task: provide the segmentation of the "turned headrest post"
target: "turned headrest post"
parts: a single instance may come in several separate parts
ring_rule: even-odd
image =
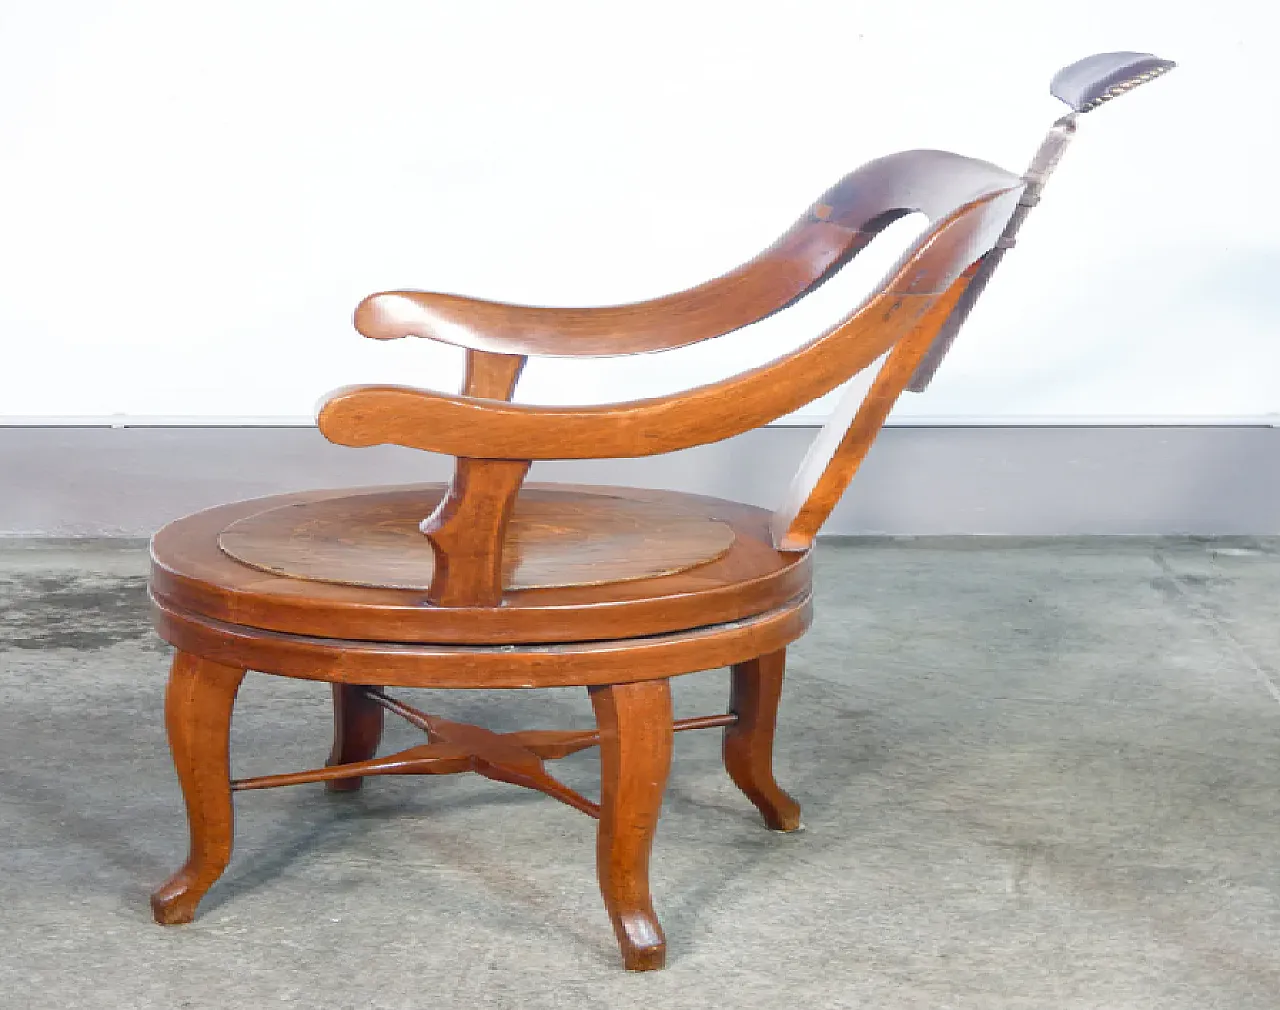
[[[1017,234],[1031,209],[1038,204],[1042,190],[1076,132],[1078,117],[1164,74],[1176,66],[1174,62],[1143,53],[1115,52],[1091,55],[1060,70],[1050,82],[1050,93],[1071,107],[1072,111],[1055,122],[1043,141],[1023,177],[1026,186],[1018,207],[996,245],[988,254],[913,375],[907,389],[921,393],[927,388],[958,333],[1006,252],[1015,245]]]

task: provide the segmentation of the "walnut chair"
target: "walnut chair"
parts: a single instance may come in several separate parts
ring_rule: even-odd
[[[799,804],[774,781],[771,753],[787,648],[812,620],[810,547],[901,393],[924,387],[1075,130],[1078,115],[1173,66],[1143,53],[1093,56],[1060,72],[1050,90],[1074,109],[1055,124],[1025,176],[942,151],[909,151],[870,162],[829,189],[773,246],[741,267],[691,290],[639,304],[589,309],[532,308],[415,291],[374,294],[357,307],[355,329],[370,338],[427,337],[467,348],[467,369],[460,396],[398,386],[353,386],[328,395],[317,415],[322,434],[342,446],[393,444],[453,455],[457,460],[451,483],[293,493],[216,507],[171,523],[153,538],[150,589],[157,630],[176,650],[165,703],[167,733],[186,805],[191,840],[187,861],[151,898],[156,921],[186,923],[231,856],[234,792],[321,781],[335,792],[355,791],[369,775],[474,773],[544,793],[598,820],[598,881],[628,969],[653,969],[664,963],[665,941],[649,895],[648,860],[677,731],[722,727],[725,769],[773,830],[792,831],[800,824]],[[884,283],[847,317],[796,351],[732,378],[674,395],[598,406],[538,406],[510,402],[526,356],[624,355],[670,349],[726,334],[780,311],[826,281],[895,218],[921,211],[930,222]],[[642,457],[714,442],[762,426],[829,392],[884,357],[868,393],[845,399],[822,430],[776,511],[690,494],[630,488],[524,484],[532,460]],[[248,670],[332,683],[336,735],[324,768],[232,780],[228,738],[234,699]],[[421,712],[386,692],[391,688],[487,689],[585,686],[597,717],[596,730],[495,732]],[[733,670],[727,712],[673,721],[669,678],[723,666]],[[545,763],[589,747],[601,748],[601,796],[591,800],[552,777]],[[377,757],[385,711],[423,730],[426,743]]]

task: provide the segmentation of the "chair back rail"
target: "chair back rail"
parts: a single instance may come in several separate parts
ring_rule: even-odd
[[[995,190],[1017,184],[1018,178],[989,163],[942,151],[922,150],[899,153],[871,161],[832,186],[772,247],[727,274],[685,291],[629,305],[586,308],[529,307],[430,292],[388,291],[364,298],[354,315],[357,331],[375,340],[419,336],[483,351],[554,356],[614,356],[671,349],[732,332],[780,311],[822,285],[893,220],[908,213],[923,212],[934,224],[961,206]]]
[[[771,526],[774,546],[783,551],[807,551],[862,463],[892,409],[935,342],[938,331],[952,313],[979,266],[975,262],[961,275],[903,339],[892,348],[865,395],[847,391],[809,448],[782,504],[776,509]]]

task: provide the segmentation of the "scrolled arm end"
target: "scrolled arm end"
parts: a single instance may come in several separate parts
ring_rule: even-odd
[[[316,424],[326,439],[336,444],[352,447],[366,447],[388,442],[384,413],[376,408],[376,402],[369,399],[366,393],[377,387],[359,386],[346,386],[330,392],[316,407]]]
[[[414,297],[414,292],[388,291],[373,294],[363,299],[356,308],[353,321],[358,332],[368,338],[382,340],[396,339],[408,336],[433,336],[426,309],[421,300],[423,296]]]

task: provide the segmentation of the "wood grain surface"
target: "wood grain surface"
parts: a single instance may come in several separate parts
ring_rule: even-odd
[[[786,307],[824,282],[895,218],[918,210],[935,223],[966,204],[1020,185],[1020,178],[990,163],[943,151],[921,150],[896,153],[864,164],[825,192],[768,250],[722,276],[682,292],[632,304],[589,308],[558,308],[523,306],[423,291],[390,291],[368,296],[355,311],[355,326],[362,335],[377,339],[391,339],[413,335],[508,355],[597,356],[632,354],[673,348],[732,332]]]
[[[589,586],[659,577],[691,569],[727,554],[734,541],[733,527],[672,499],[650,501],[576,491],[529,488],[519,496],[503,543],[500,592],[553,587]],[[219,546],[226,554],[252,567],[286,577],[349,585],[425,591],[431,586],[436,568],[435,550],[418,525],[440,498],[437,488],[371,492],[269,508],[230,524],[218,537]]]
[[[601,771],[601,794],[597,846],[597,872],[601,892],[621,949],[625,969],[639,971],[660,968],[665,964],[666,940],[651,901],[649,875],[650,856],[671,761],[673,729],[671,692],[667,679],[593,687],[590,694],[598,724]]]
[[[796,640],[812,623],[812,597],[807,593],[762,614],[730,622],[646,637],[518,646],[437,645],[326,638],[282,634],[218,621],[181,609],[159,596],[152,596],[155,626],[161,637],[180,650],[218,662],[303,679],[344,683],[464,689],[562,687],[647,680],[733,665],[782,648]]]
[[[380,490],[412,491],[428,502],[443,494],[442,484],[298,493],[235,503],[193,514],[166,526],[152,539],[151,591],[180,608],[227,623],[308,636],[405,642],[497,644],[561,642],[646,635],[736,620],[772,609],[810,589],[811,565],[808,553],[781,553],[772,546],[767,510],[713,498],[659,490],[535,484],[527,488],[605,494],[639,502],[666,503],[730,526],[735,536],[725,555],[677,574],[594,586],[506,591],[501,606],[442,607],[431,604],[421,590],[378,589],[277,576],[236,561],[217,546],[220,533],[236,521],[276,507]]]
[[[194,653],[179,651],[174,658],[165,697],[165,722],[170,749],[184,797],[190,837],[189,855],[181,868],[151,894],[152,916],[163,925],[191,922],[202,897],[223,872],[230,859],[233,841],[233,813],[230,774],[229,732],[234,703],[247,669],[243,666],[226,666]]]

